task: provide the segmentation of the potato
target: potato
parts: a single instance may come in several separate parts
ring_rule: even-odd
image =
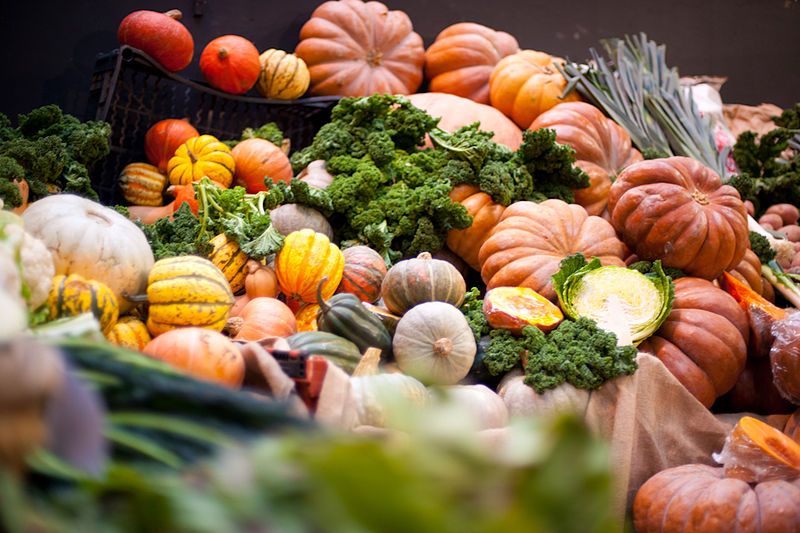
[[[747,213],[752,217],[756,216],[755,215],[755,209],[753,203],[748,200],[744,202],[744,203]]]
[[[800,242],[800,226],[796,225],[787,225],[778,229],[777,231],[785,234],[788,240],[794,243]]]
[[[779,215],[774,213],[764,214],[758,219],[758,223],[766,228],[765,224],[770,226],[770,229],[776,229],[781,227],[785,225],[782,219]]]
[[[765,214],[776,214],[781,217],[783,224],[780,226],[796,225],[800,216],[800,211],[793,204],[784,203],[782,204],[776,204],[771,206],[766,210]]]

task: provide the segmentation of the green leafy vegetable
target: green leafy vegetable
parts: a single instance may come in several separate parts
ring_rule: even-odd
[[[275,122],[269,122],[257,128],[246,128],[239,139],[235,140],[227,140],[222,142],[231,148],[243,141],[254,138],[263,139],[271,142],[277,146],[282,147],[284,142],[289,141],[284,138],[284,134]]]
[[[536,354],[543,348],[547,341],[544,333],[536,327],[526,326],[519,337],[514,336],[509,330],[493,329],[489,334],[490,340],[483,357],[483,363],[490,375],[495,376],[501,376],[517,367],[532,354]]]
[[[174,214],[171,220],[167,217],[160,219],[152,224],[140,225],[150,245],[155,259],[184,255],[197,255],[205,257],[210,250],[209,239],[200,239],[200,223],[191,210],[188,204],[184,202]]]
[[[554,330],[547,335],[547,341],[537,353],[529,353],[525,369],[525,382],[539,393],[558,386],[565,382],[582,389],[596,389],[609,380],[619,376],[633,373],[637,367],[635,360],[637,350],[632,346],[618,346],[616,335],[602,329],[590,318],[582,317],[575,321],[565,320]]]
[[[762,265],[766,265],[771,261],[776,258],[776,251],[771,246],[768,240],[762,235],[756,232],[750,231],[749,234],[750,248],[758,258]]]
[[[57,192],[68,192],[96,200],[98,195],[91,187],[89,172],[95,164],[109,153],[110,126],[106,123],[93,121],[83,123],[71,115],[65,115],[57,105],[46,105],[19,116],[17,128],[13,128],[8,117],[0,113],[0,197],[6,206],[15,207],[21,205],[21,198],[13,182],[25,178],[30,188],[30,202]]]
[[[460,308],[472,330],[477,343],[484,336],[489,334],[490,327],[482,309],[483,307],[483,301],[480,297],[480,290],[474,287],[465,293],[464,300]]]
[[[674,297],[674,288],[669,277],[665,274],[659,260],[652,264],[652,273],[644,274],[636,270],[615,266],[602,266],[599,259],[595,257],[588,264],[582,254],[576,254],[563,260],[559,271],[553,275],[553,287],[558,296],[560,305],[565,314],[571,318],[586,317],[597,321],[600,327],[615,334],[621,345],[637,344],[653,334],[669,315]]]

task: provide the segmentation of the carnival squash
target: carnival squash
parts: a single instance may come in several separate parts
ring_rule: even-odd
[[[425,52],[425,71],[431,91],[454,94],[484,104],[489,104],[489,79],[495,66],[502,58],[519,51],[518,41],[510,34],[492,29],[476,23],[463,22],[451,25],[440,32],[433,43]]]
[[[145,153],[148,161],[162,172],[167,172],[169,160],[174,156],[177,149],[189,139],[200,135],[196,129],[185,119],[163,119],[149,128],[145,136]]]
[[[277,277],[273,269],[254,260],[248,260],[246,264],[245,290],[248,297],[252,299],[258,297],[265,297],[276,298],[279,292]]]
[[[321,356],[336,364],[349,373],[353,372],[362,357],[358,347],[352,342],[340,336],[331,333],[319,331],[297,332],[286,339],[291,349],[305,352],[309,354]]]
[[[479,122],[481,130],[494,132],[493,140],[516,151],[522,142],[522,133],[517,125],[495,108],[458,96],[441,92],[429,92],[409,95],[408,98],[413,105],[440,119],[438,127],[444,131],[453,132],[464,126]]]
[[[182,17],[182,12],[174,9],[165,13],[143,10],[133,12],[126,16],[120,23],[117,34],[119,43],[139,49],[149,55],[168,71],[175,72],[182,70],[190,64],[193,56],[194,48],[194,41],[188,29],[179,21]]]
[[[159,171],[157,167],[146,163],[132,163],[123,168],[118,181],[121,190],[126,201],[131,205],[148,206],[161,206],[163,202],[163,194],[167,181],[166,176]]]
[[[235,163],[235,184],[244,187],[249,194],[269,189],[265,184],[265,179],[269,179],[271,183],[283,182],[290,183],[292,176],[292,169],[288,158],[281,148],[267,140],[259,138],[251,138],[238,143],[231,152]]]
[[[590,215],[600,216],[606,209],[611,184],[621,170],[633,163],[644,160],[639,151],[632,147],[630,136],[623,128],[607,117],[598,109],[590,104],[582,102],[563,102],[542,114],[534,120],[529,129],[549,128],[555,130],[557,142],[571,146],[575,151],[576,165],[590,176],[590,188],[575,190],[575,203],[584,207]]]
[[[348,248],[343,251],[344,261],[344,268],[342,278],[336,293],[351,293],[363,302],[374,303],[380,299],[382,283],[387,273],[387,268],[383,258],[374,249],[360,245]]]
[[[365,2],[358,0],[336,0],[325,2],[317,7],[300,31],[300,41],[295,50],[295,54],[306,62],[310,75],[310,92],[314,95],[368,96],[375,93],[398,94],[409,94],[415,92],[423,79],[424,50],[422,38],[414,32],[410,18],[403,11],[390,11],[384,4],[375,1]]]
[[[746,210],[735,188],[722,184],[720,177],[709,168],[688,157],[672,157],[639,162],[625,168],[611,187],[608,206],[612,223],[624,241],[641,260],[662,260],[663,265],[680,269],[690,275],[712,280],[720,276],[722,272],[736,267],[743,258],[749,242]]]
[[[473,363],[477,348],[474,335],[463,314],[455,306],[439,301],[432,301],[417,305],[404,314],[397,326],[393,341],[394,356],[400,369],[405,373],[427,384],[452,385],[466,377]]]
[[[50,318],[55,319],[74,316],[89,312],[97,318],[103,331],[107,334],[117,321],[119,314],[119,304],[113,292],[104,283],[94,280],[88,280],[76,274],[67,275],[57,275],[53,280],[47,302]]]
[[[463,301],[466,290],[465,280],[454,266],[445,261],[433,259],[430,253],[424,251],[418,257],[401,261],[390,268],[383,280],[381,288],[381,294],[385,306],[395,314],[402,315],[416,305],[427,302],[437,301],[449,303],[458,307]]]
[[[169,364],[198,379],[214,382],[232,388],[239,388],[244,378],[245,370],[245,360],[235,343],[220,333],[197,327],[187,327],[169,331],[153,339],[143,350],[145,354]]]
[[[213,40],[207,44],[201,55],[199,63],[200,69],[203,75],[212,87],[231,94],[244,94],[254,86],[261,71],[261,65],[258,50],[252,42],[238,35],[224,35]]]
[[[245,253],[241,251],[239,244],[234,240],[223,233],[218,235],[209,241],[212,249],[207,258],[222,272],[230,286],[231,291],[235,294],[240,292],[244,289],[246,276],[248,271],[247,267],[248,257]]]
[[[235,301],[229,285],[223,273],[211,261],[195,256],[180,256],[162,259],[155,263],[148,276],[147,297],[149,308],[147,324],[149,332],[156,336],[173,329],[193,326],[217,331],[221,331],[225,325],[229,311]]]
[[[261,70],[257,81],[256,88],[261,95],[270,99],[291,100],[299,98],[307,91],[310,81],[310,74],[304,61],[293,54],[288,53],[282,50],[271,48],[259,56]]]
[[[490,195],[480,191],[478,186],[464,184],[454,187],[450,194],[450,199],[461,204],[466,208],[468,213],[473,219],[472,225],[468,228],[461,230],[448,230],[446,241],[448,248],[458,255],[474,270],[480,271],[479,250],[502,216],[506,206],[494,202]]]
[[[228,320],[235,323],[234,339],[244,341],[256,341],[270,337],[287,337],[297,332],[297,324],[294,314],[283,302],[274,298],[257,297],[251,300],[246,304],[237,317]]]
[[[169,161],[167,171],[170,183],[174,185],[187,185],[200,180],[205,177],[220,184],[224,187],[229,187],[232,183],[235,167],[235,161],[230,149],[210,134],[189,139],[177,149],[174,155]]]
[[[143,232],[133,223],[117,212],[92,201],[77,196],[62,194],[43,198],[30,205],[23,215],[25,231],[43,242],[52,255],[56,274],[79,274],[85,278],[101,282],[108,286],[116,296],[123,314],[133,306],[122,298],[123,293],[138,294],[146,289],[148,273],[154,262],[153,254]]]
[[[107,339],[113,344],[133,350],[138,351],[142,351],[152,338],[144,322],[139,318],[132,316],[125,316],[120,318],[106,334]]]
[[[330,239],[333,239],[333,230],[327,219],[317,210],[301,204],[284,204],[270,211],[270,216],[272,224],[279,233],[283,235],[288,235],[293,232],[305,229],[311,229],[319,233],[323,234]]]
[[[589,216],[581,206],[566,203],[560,200],[551,199],[540,203],[526,202],[516,202],[505,209],[498,223],[480,249],[479,256],[482,277],[488,289],[503,286],[530,288],[553,302],[557,297],[552,287],[551,276],[559,270],[559,264],[564,258],[579,252],[588,257],[598,257],[604,265],[624,266],[626,247],[617,237],[613,227],[600,217]]]
[[[333,294],[340,283],[344,267],[344,256],[337,246],[331,243],[326,236],[311,229],[306,229],[289,234],[286,238],[283,247],[276,257],[275,269],[280,289],[287,297],[297,301],[309,303],[317,302],[317,288],[321,284],[321,298],[328,298]]]
[[[562,98],[567,82],[555,66],[556,62],[563,64],[564,60],[539,51],[524,50],[503,58],[497,65],[490,76],[490,100],[492,105],[514,121],[521,128],[528,128],[538,116],[562,102],[579,101],[577,91],[572,91]]]
[[[686,388],[696,398],[706,407],[710,407],[718,397],[731,390],[745,367],[749,329],[746,314],[732,297],[708,281],[698,278],[686,277],[675,280],[675,297],[670,314],[655,334],[639,346],[640,350],[655,355]]]

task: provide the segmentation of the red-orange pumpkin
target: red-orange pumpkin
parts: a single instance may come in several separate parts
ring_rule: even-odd
[[[200,58],[200,70],[211,86],[222,91],[233,94],[244,94],[254,86],[259,76],[261,68],[258,50],[252,42],[240,36],[234,35],[225,35],[212,40],[204,49]]]
[[[766,280],[762,277],[761,270],[761,262],[752,250],[748,248],[739,264],[736,267],[729,271],[731,275],[748,286],[759,295],[764,295],[764,287]]]
[[[294,314],[286,304],[274,298],[259,297],[251,300],[246,304],[239,314],[239,318],[243,321],[234,338],[237,340],[254,341],[269,337],[286,337],[297,332],[297,324]]]
[[[120,44],[130,46],[141,50],[153,58],[167,70],[177,72],[187,67],[191,62],[194,50],[194,44],[191,34],[184,25],[179,22],[182,15],[179,10],[172,10],[164,13],[142,10],[133,12],[126,16],[119,25],[117,36]]]
[[[208,329],[191,327],[171,330],[156,337],[145,346],[143,353],[169,364],[196,378],[215,382],[229,387],[238,388],[243,381],[245,370],[245,361],[237,346],[222,334]]]
[[[691,158],[683,157],[672,157],[634,163],[623,170],[610,189],[608,207],[614,227],[628,246],[643,260],[661,259],[665,266],[678,268],[690,275],[712,280],[717,278],[725,271],[736,267],[742,259],[749,244],[746,210],[735,188],[723,184],[719,176],[709,168]]]
[[[492,29],[476,23],[464,22],[454,24],[446,28],[436,37],[435,42],[425,51],[425,71],[431,91],[454,94],[484,104],[489,104],[489,79],[495,66],[503,57],[517,52],[519,48],[517,40],[510,34]]]
[[[455,187],[450,194],[451,200],[461,203],[473,218],[472,226],[462,230],[449,230],[447,234],[447,246],[467,263],[474,270],[480,271],[479,252],[481,247],[499,221],[505,209],[502,204],[495,203],[489,195],[480,191],[477,186],[464,184]]]
[[[363,2],[359,0],[326,1],[318,7],[301,29],[299,43],[294,53],[306,62],[311,78],[310,93],[316,95],[368,96],[375,93],[402,94],[412,94],[420,86],[423,76],[424,50],[422,38],[414,32],[410,18],[402,11],[389,11],[385,5],[377,1]]]
[[[343,251],[344,259],[344,269],[341,282],[336,292],[340,293],[344,292],[353,294],[363,302],[374,303],[380,299],[382,282],[387,272],[386,263],[379,253],[367,246],[354,246]]]
[[[509,119],[495,108],[464,98],[451,94],[430,92],[414,94],[407,96],[413,105],[440,119],[438,126],[443,130],[451,132],[478,121],[482,130],[494,132],[493,140],[512,149],[517,149],[522,141],[522,134],[520,129]]]
[[[161,172],[166,172],[169,160],[174,156],[177,149],[190,138],[199,136],[198,131],[185,119],[164,119],[152,125],[145,135],[145,153],[149,162],[158,167]]]
[[[287,156],[278,146],[267,140],[258,138],[252,138],[239,143],[231,150],[235,163],[235,184],[246,188],[248,194],[266,190],[265,178],[271,179],[272,183],[283,182],[290,182],[293,174],[290,162]]]

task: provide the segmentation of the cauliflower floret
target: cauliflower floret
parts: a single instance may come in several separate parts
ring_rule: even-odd
[[[21,218],[5,213],[0,225],[0,283],[7,293],[11,295],[18,295],[25,300],[30,309],[35,309],[45,303],[55,274],[54,262],[51,253],[40,240],[25,232],[21,224]]]

